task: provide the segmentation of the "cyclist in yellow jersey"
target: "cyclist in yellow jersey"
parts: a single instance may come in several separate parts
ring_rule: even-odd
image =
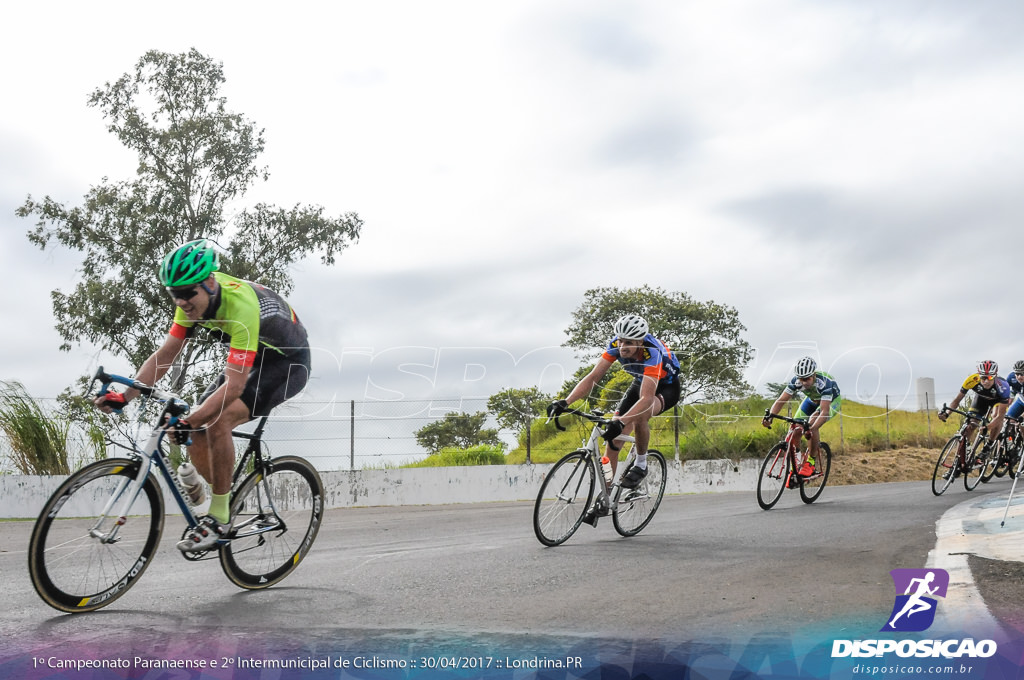
[[[970,412],[982,418],[993,411],[994,415],[988,427],[989,436],[991,441],[995,440],[1001,428],[1006,410],[1012,396],[1010,386],[1006,380],[998,376],[998,364],[991,360],[985,360],[978,363],[976,372],[966,379],[958,393],[948,405],[948,409],[956,409],[969,392],[974,392],[975,396]],[[975,429],[973,421],[965,434],[970,442]],[[944,409],[937,414],[939,419],[944,422],[950,413]]]
[[[199,473],[210,482],[213,494],[208,515],[177,545],[182,552],[208,551],[219,539],[231,537],[229,497],[235,454],[231,430],[255,417],[266,415],[276,406],[300,392],[308,380],[311,358],[305,329],[288,303],[280,296],[265,287],[218,272],[219,259],[214,248],[202,238],[183,245],[167,254],[161,263],[159,277],[177,306],[172,326],[163,344],[139,368],[135,378],[146,384],[155,384],[169,369],[197,325],[212,329],[229,347],[224,371],[205,391],[194,410],[172,428],[171,436],[181,445],[191,439],[189,455]],[[95,405],[106,412],[122,406],[139,394],[130,388],[122,394],[110,393],[96,398]]]

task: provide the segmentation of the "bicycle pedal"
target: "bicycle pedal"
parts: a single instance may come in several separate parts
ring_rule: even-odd
[[[592,526],[596,527],[598,522],[598,516],[596,513],[588,511],[584,516],[582,521]]]

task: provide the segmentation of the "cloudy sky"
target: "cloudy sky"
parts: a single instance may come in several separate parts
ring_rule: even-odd
[[[0,80],[6,103],[0,115],[0,263],[8,286],[0,377],[20,379],[36,396],[51,396],[98,362],[127,373],[130,368],[85,346],[60,354],[50,312],[49,291],[74,285],[76,258],[66,250],[39,251],[24,236],[32,224],[13,215],[29,194],[75,205],[100,178],[130,179],[135,163],[85,101],[92,90],[132,69],[144,52],[198,50],[224,63],[229,106],[264,128],[271,179],[248,194],[246,203],[321,203],[332,215],[355,210],[365,222],[363,238],[329,269],[312,260],[298,268],[292,302],[306,321],[319,354],[314,394],[320,399],[484,397],[508,386],[556,387],[579,364],[562,344],[570,317],[588,287],[649,285],[734,306],[758,355],[746,375],[752,384],[784,380],[795,357],[810,352],[835,373],[847,397],[878,401],[886,392],[913,405],[916,378],[934,377],[940,400],[948,399],[979,359],[991,357],[1007,368],[1024,354],[1014,272],[1024,203],[1024,6],[1018,3],[771,0],[767,2],[478,2],[387,0],[371,3],[25,2],[6,9]],[[148,272],[122,272],[124,281]]]

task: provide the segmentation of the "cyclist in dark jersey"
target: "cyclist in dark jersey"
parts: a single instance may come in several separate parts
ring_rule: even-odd
[[[587,396],[606,373],[615,361],[619,361],[625,371],[635,378],[619,403],[611,424],[603,435],[607,442],[606,454],[610,461],[613,471],[617,469],[619,445],[614,444],[615,437],[635,431],[636,461],[625,474],[621,483],[623,488],[635,488],[647,474],[647,453],[650,437],[649,419],[674,406],[680,398],[679,362],[665,343],[650,335],[647,321],[635,314],[626,314],[614,324],[615,335],[594,368],[573,389],[565,399],[554,401],[548,408],[548,415],[554,416],[566,409],[567,405]]]
[[[177,546],[184,552],[208,550],[231,532],[229,497],[235,454],[231,430],[255,417],[268,414],[271,409],[300,392],[309,378],[310,353],[305,329],[292,308],[281,296],[262,286],[220,273],[217,253],[205,239],[184,244],[167,255],[161,263],[159,276],[177,306],[172,326],[164,342],[138,369],[137,380],[154,385],[169,369],[198,325],[211,329],[228,345],[225,369],[201,396],[198,406],[174,427],[171,436],[182,445],[190,438],[189,455],[197,470],[213,487],[209,513]],[[112,393],[96,398],[95,404],[105,411],[119,408],[139,394],[130,388],[122,394]]]
[[[1006,409],[1011,397],[1010,387],[1006,380],[998,376],[998,364],[991,360],[985,360],[978,363],[976,373],[970,375],[964,382],[959,392],[949,404],[948,409],[956,409],[969,391],[975,394],[970,412],[983,418],[994,410],[995,414],[988,427],[990,440],[994,441],[1001,429]],[[944,408],[938,412],[938,418],[944,422],[950,413]],[[973,421],[965,434],[969,440],[973,436],[974,426]]]
[[[1007,410],[1006,415],[1014,418],[1020,419],[1024,412],[1024,360],[1019,360],[1014,364],[1012,373],[1008,374],[1007,378],[1007,382],[1010,389],[1012,402]]]

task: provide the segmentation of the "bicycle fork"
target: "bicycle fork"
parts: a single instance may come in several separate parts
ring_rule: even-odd
[[[141,462],[136,477],[132,479],[124,478],[118,482],[118,486],[102,510],[96,523],[88,532],[91,537],[98,539],[101,543],[112,544],[117,542],[119,529],[126,523],[129,512],[138,497],[149,474],[149,465]],[[110,517],[116,503],[123,498],[117,517],[109,531],[105,532],[100,528]]]

